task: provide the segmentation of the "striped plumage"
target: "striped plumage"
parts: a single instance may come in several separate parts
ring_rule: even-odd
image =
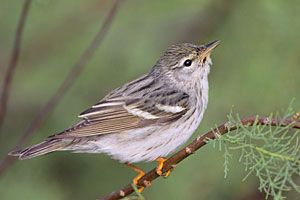
[[[27,148],[11,152],[10,155],[17,156],[21,159],[26,159],[52,152],[69,150],[73,152],[98,153],[105,153],[122,162],[126,162],[131,163],[143,161],[152,161],[159,157],[168,155],[189,138],[199,125],[201,121],[208,102],[208,76],[211,63],[210,54],[211,50],[217,46],[219,42],[215,42],[210,44],[199,46],[185,43],[171,46],[161,57],[149,73],[112,91],[99,102],[79,115],[81,121],[72,127],[58,134],[51,136],[41,143]]]

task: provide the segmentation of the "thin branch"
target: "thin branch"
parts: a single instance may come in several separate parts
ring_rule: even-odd
[[[62,98],[73,84],[80,74],[84,68],[86,64],[95,52],[103,40],[107,33],[109,28],[110,27],[119,7],[122,0],[115,0],[114,4],[108,13],[105,19],[103,24],[101,25],[100,29],[90,44],[82,54],[79,59],[72,68],[58,89],[48,101],[40,110],[35,116],[29,126],[22,135],[14,149],[18,148],[26,142],[42,124],[45,120],[49,114],[55,107]],[[0,163],[0,175],[10,166],[14,163],[15,159],[10,157],[11,156],[6,156]]]
[[[165,162],[162,171],[165,172],[175,167],[179,163],[186,158],[205,145],[207,141],[215,139],[218,135],[223,135],[229,132],[237,129],[239,127],[236,125],[231,125],[228,123],[223,123],[216,128],[202,135],[200,135],[191,143],[176,153]],[[241,119],[241,124],[251,126],[259,124],[260,125],[283,126],[290,126],[293,128],[300,129],[300,120],[294,117],[288,118],[284,120],[276,118],[271,119],[267,117],[262,117],[253,116]],[[113,192],[106,196],[100,199],[103,200],[117,200],[125,197],[134,192],[134,190],[130,183],[123,188]],[[160,176],[156,173],[156,169],[153,169],[147,173],[139,180],[138,185],[140,187],[146,187],[154,180]]]
[[[11,83],[16,69],[19,58],[20,51],[22,39],[23,32],[28,14],[29,9],[31,4],[31,0],[25,0],[23,4],[22,9],[16,31],[14,41],[11,57],[7,70],[4,77],[1,93],[0,98],[0,128],[1,128],[4,121],[6,115],[7,105],[7,104],[9,97],[11,87]]]

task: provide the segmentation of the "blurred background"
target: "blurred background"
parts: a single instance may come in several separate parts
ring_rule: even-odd
[[[225,121],[231,109],[243,116],[255,114],[267,115],[272,112],[284,111],[294,97],[294,108],[299,110],[300,106],[300,55],[300,42],[299,38],[300,26],[300,1],[260,0],[249,1],[227,0],[195,0],[183,1],[177,0],[153,1],[139,0],[127,0],[122,3],[105,39],[71,88],[31,139],[28,145],[36,142],[75,123],[79,113],[99,100],[112,89],[149,71],[160,55],[169,45],[181,42],[188,42],[202,44],[218,39],[222,42],[212,55],[213,63],[210,76],[210,94],[209,105],[202,123],[194,137]],[[36,113],[56,90],[83,51],[97,32],[113,2],[108,0],[80,0],[74,1],[44,0],[33,0],[24,31],[20,58],[13,81],[7,115],[0,135],[0,160],[14,146]],[[60,153],[55,153],[25,161],[18,161],[0,176],[0,200],[25,199],[62,200],[81,199],[96,199],[130,182],[135,173],[125,166],[103,155]],[[242,165],[238,163],[237,156],[232,159],[228,176],[224,179],[223,156],[219,150],[207,145],[195,154],[182,162],[167,179],[160,178],[153,183],[151,188],[144,191],[143,195],[148,199],[210,199],[214,200],[223,199],[264,199],[264,195],[257,190],[258,183],[254,175],[242,183],[242,177],[246,174]],[[0,0],[0,79],[2,84],[11,54],[15,32],[21,11],[23,1]],[[139,164],[144,169],[152,169],[156,163]],[[294,192],[288,194],[288,199],[300,199]]]

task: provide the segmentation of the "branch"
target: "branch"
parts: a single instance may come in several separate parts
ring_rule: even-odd
[[[228,122],[222,124],[208,132],[202,135],[200,135],[191,143],[187,146],[176,153],[165,162],[163,169],[162,168],[163,173],[175,167],[179,163],[186,158],[202,147],[206,144],[208,140],[216,139],[219,135],[223,135],[229,132],[237,129],[239,126],[235,125],[230,126]],[[258,125],[284,126],[290,126],[296,129],[300,129],[300,122],[299,118],[300,112],[299,112],[292,117],[284,119],[284,120],[276,118],[261,117],[253,116],[241,119],[241,124],[249,126]],[[117,200],[125,197],[134,192],[134,190],[130,183],[121,189],[113,192],[105,197],[101,198],[101,200]],[[140,187],[145,187],[149,186],[151,182],[160,176],[156,174],[156,169],[153,169],[147,173],[139,180],[138,185]]]
[[[45,120],[49,114],[55,107],[73,84],[80,74],[84,68],[86,64],[95,52],[103,40],[117,12],[117,10],[122,0],[115,0],[114,4],[108,13],[105,19],[103,24],[101,25],[100,29],[94,38],[86,49],[82,54],[79,59],[71,69],[67,76],[58,89],[48,101],[40,110],[35,116],[28,127],[23,134],[14,148],[16,149],[23,145],[34,133],[42,124]],[[9,156],[6,156],[0,163],[0,175],[10,166],[13,164],[16,159]]]
[[[2,125],[6,116],[7,104],[11,87],[11,84],[14,74],[19,58],[20,51],[23,32],[29,9],[31,2],[31,0],[25,0],[23,4],[23,5],[17,28],[15,35],[13,49],[11,55],[10,63],[9,64],[6,73],[4,77],[0,99],[0,129]]]

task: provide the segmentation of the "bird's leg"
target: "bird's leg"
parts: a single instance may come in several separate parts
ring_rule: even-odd
[[[134,183],[138,188],[138,182],[145,174],[145,172],[141,169],[134,165],[129,163],[127,163],[125,164],[139,174],[131,181],[133,181],[133,185]],[[137,190],[141,193],[144,189],[145,187],[141,187]]]
[[[163,157],[160,157],[156,159],[156,160],[158,164],[156,168],[156,173],[160,176],[164,176],[165,178],[169,176],[172,170],[173,169],[170,169],[165,173],[163,175],[162,170],[162,169],[164,165],[164,163],[167,159]]]

